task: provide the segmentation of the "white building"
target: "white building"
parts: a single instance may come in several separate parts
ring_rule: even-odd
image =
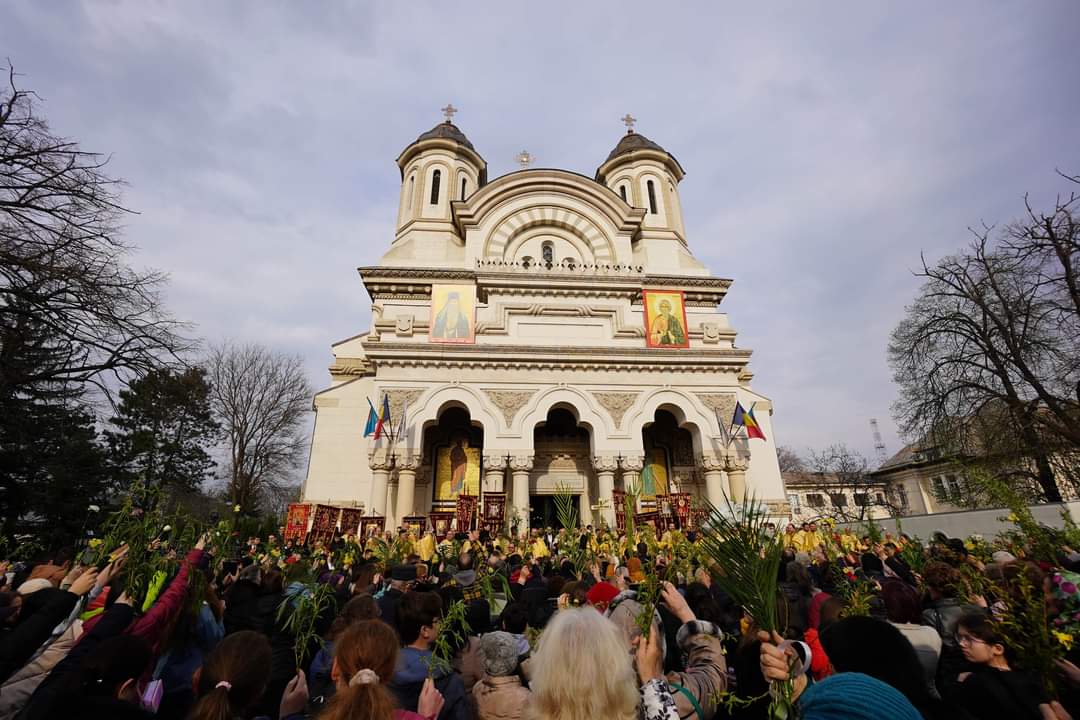
[[[378,265],[358,269],[372,304],[372,327],[332,346],[331,385],[314,397],[316,416],[304,501],[365,508],[365,514],[385,516],[388,528],[409,515],[425,515],[434,508],[452,508],[458,490],[504,493],[520,531],[528,520],[550,524],[555,490],[577,494],[585,521],[613,523],[612,491],[640,479],[662,491],[693,493],[721,503],[725,492],[741,498],[745,487],[786,513],[785,494],[774,449],[771,401],[751,390],[750,350],[735,347],[735,331],[719,307],[733,281],[713,276],[690,252],[677,190],[685,171],[672,155],[631,128],[591,178],[560,169],[525,169],[488,181],[486,162],[449,118],[410,143],[397,159],[402,181],[396,233]],[[722,440],[736,401],[753,410],[767,440]],[[379,407],[385,394],[395,430],[405,410],[405,430],[392,439],[363,437],[370,402]],[[645,302],[653,309],[646,332]],[[679,311],[680,292],[685,299],[685,320]]]

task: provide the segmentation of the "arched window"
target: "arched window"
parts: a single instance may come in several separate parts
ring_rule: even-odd
[[[553,243],[549,242],[544,242],[541,247],[542,261],[546,267],[551,268],[554,262],[554,250]]]
[[[655,191],[654,182],[651,180],[647,180],[647,190],[649,205],[649,210],[651,214],[657,214],[657,209]]]
[[[460,201],[464,201],[466,197],[467,185],[467,178],[462,178],[461,182]]]
[[[441,176],[441,171],[437,169],[433,172],[430,200],[430,204],[434,205],[439,203],[439,199]]]
[[[620,185],[619,192],[621,197],[624,202],[628,202],[627,196],[626,185]]]
[[[408,185],[407,194],[405,200],[405,210],[410,212],[413,201],[415,190],[415,174],[410,177]]]

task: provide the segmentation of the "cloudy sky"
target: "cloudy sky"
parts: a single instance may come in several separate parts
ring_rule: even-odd
[[[111,172],[127,180],[128,236],[140,249],[133,261],[170,272],[169,305],[208,339],[256,340],[304,356],[314,386],[326,385],[330,343],[366,328],[370,312],[355,267],[375,263],[392,239],[399,179],[394,159],[403,147],[442,118],[437,110],[449,100],[462,110],[456,120],[488,162],[490,178],[514,169],[513,155],[525,147],[545,165],[591,174],[624,132],[618,117],[631,111],[641,132],[670,150],[688,171],[680,189],[691,248],[717,275],[736,279],[725,304],[743,347],[754,348],[755,388],[774,398],[776,439],[801,450],[841,441],[873,457],[869,418],[879,418],[890,453],[900,447],[889,409],[895,394],[885,359],[887,336],[915,291],[920,250],[933,259],[965,243],[967,225],[1015,217],[1026,191],[1041,205],[1063,187],[1053,170],[1080,171],[1079,2],[768,3],[769,9],[702,3],[193,2],[0,0],[0,51],[21,73],[20,84],[37,92],[55,131],[112,156]]]

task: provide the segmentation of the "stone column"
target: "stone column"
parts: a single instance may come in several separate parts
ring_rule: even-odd
[[[615,511],[614,504],[615,474],[618,468],[618,459],[613,456],[595,456],[592,461],[596,472],[598,483],[598,497],[597,501],[601,508],[600,514],[601,522],[611,528],[615,528]]]
[[[741,503],[746,493],[746,482],[745,477],[748,466],[748,460],[732,455],[728,455],[725,469],[727,473],[729,481],[731,497],[733,502]]]
[[[419,457],[410,450],[399,451],[396,460],[396,465],[398,473],[398,484],[396,508],[396,520],[398,524],[402,523],[404,518],[414,514],[414,499],[417,470],[419,466]]]
[[[512,456],[509,463],[513,479],[512,506],[514,515],[518,520],[518,528],[519,534],[529,532],[529,480],[533,462],[533,454],[517,454]]]
[[[724,470],[726,466],[726,458],[711,454],[704,454],[701,458],[701,465],[704,476],[706,488],[706,499],[716,507],[723,507],[727,488],[725,487]]]
[[[629,487],[634,487],[640,490],[640,475],[644,465],[644,455],[622,456],[620,463],[622,488],[625,490]],[[634,512],[640,512],[640,497],[634,508]]]
[[[386,501],[390,470],[392,463],[392,457],[386,449],[379,448],[369,452],[369,466],[372,472],[371,506],[374,516],[386,516]]]
[[[396,507],[396,503],[398,484],[397,479],[392,471],[388,481],[386,492],[386,512],[385,529],[392,530],[397,526]]]
[[[483,492],[503,492],[504,488],[505,470],[508,465],[508,457],[505,455],[489,455],[485,454],[483,458],[484,475],[483,488]]]

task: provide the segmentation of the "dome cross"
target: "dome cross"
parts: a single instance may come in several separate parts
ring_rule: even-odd
[[[636,122],[636,118],[635,118],[630,114],[628,113],[623,117],[619,119],[626,125],[627,129],[627,133],[629,134],[634,132],[633,127]]]
[[[448,103],[444,108],[441,108],[441,112],[443,112],[445,119],[446,123],[452,123],[453,115],[457,113],[458,109],[453,106],[452,103]]]

